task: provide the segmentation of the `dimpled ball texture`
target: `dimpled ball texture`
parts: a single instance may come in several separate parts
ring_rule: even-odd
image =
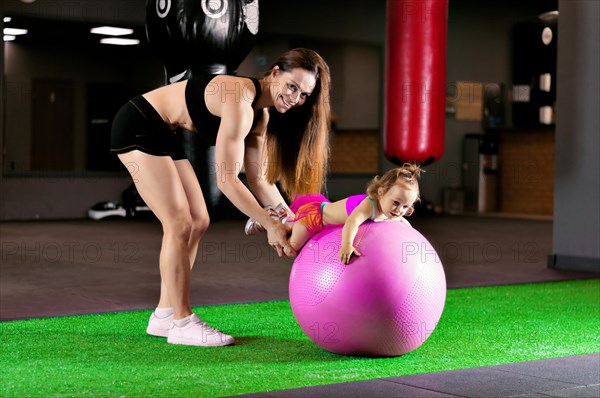
[[[390,357],[403,355],[416,349],[432,334],[441,316],[446,301],[446,281],[442,264],[435,250],[425,237],[416,230],[400,222],[389,221],[385,222],[366,222],[361,225],[354,241],[354,246],[362,256],[353,256],[347,266],[338,259],[342,230],[342,226],[329,226],[309,240],[294,261],[289,282],[290,303],[294,317],[305,334],[320,347],[333,353],[353,356]]]

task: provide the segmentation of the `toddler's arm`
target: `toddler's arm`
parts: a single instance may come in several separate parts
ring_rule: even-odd
[[[360,256],[360,253],[354,248],[353,243],[355,237],[358,231],[359,226],[365,221],[371,217],[372,213],[372,205],[369,200],[365,199],[353,210],[344,224],[342,235],[341,247],[338,255],[340,259],[344,264],[348,264],[351,256],[354,255]]]

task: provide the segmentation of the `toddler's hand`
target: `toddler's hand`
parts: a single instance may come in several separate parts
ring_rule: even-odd
[[[339,252],[338,256],[341,261],[345,264],[348,264],[352,255],[360,256],[361,254],[351,245],[343,245]]]

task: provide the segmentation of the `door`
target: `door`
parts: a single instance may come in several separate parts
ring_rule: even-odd
[[[69,81],[46,79],[34,79],[32,83],[32,133],[31,156],[31,169],[41,171],[62,171],[74,169],[74,155],[73,151],[74,145],[74,83]]]

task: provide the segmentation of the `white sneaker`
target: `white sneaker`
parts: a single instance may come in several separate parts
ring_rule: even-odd
[[[168,337],[171,326],[173,322],[173,315],[168,316],[164,318],[160,318],[156,316],[154,312],[153,312],[150,317],[146,331],[146,333],[153,336],[162,337]]]
[[[173,344],[212,347],[223,346],[234,344],[234,338],[210,326],[201,320],[194,312],[190,317],[190,322],[182,327],[178,327],[173,323],[169,332],[167,342]]]
[[[253,235],[265,231],[265,229],[262,225],[252,218],[249,218],[246,223],[245,228],[245,234],[248,235]]]
[[[252,218],[249,218],[246,223],[245,228],[245,234],[248,235],[253,235],[262,232],[266,231],[266,229],[257,221]],[[275,214],[274,211],[270,205],[268,205],[262,208],[272,216]]]
[[[290,210],[285,207],[283,203],[279,203],[274,210],[269,205],[263,208],[270,214],[273,219],[278,220],[282,223],[286,223],[288,219],[293,218],[293,214]],[[266,230],[260,223],[252,218],[249,218],[246,223],[245,228],[245,235],[253,235],[262,232]]]
[[[282,203],[280,203],[275,209],[275,213],[277,214],[277,218],[279,219],[281,223],[285,224],[286,223],[288,219],[293,218],[294,214]]]

